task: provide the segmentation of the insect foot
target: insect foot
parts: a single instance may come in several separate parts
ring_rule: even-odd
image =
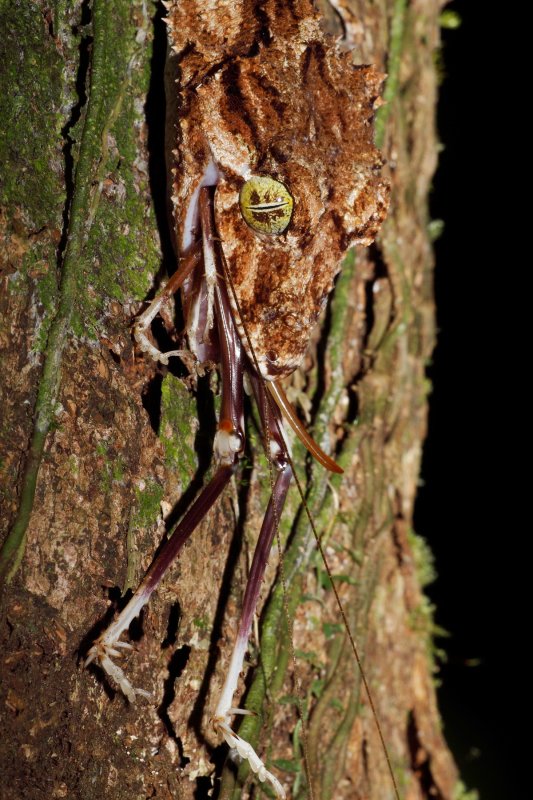
[[[164,365],[168,365],[170,358],[175,356],[180,357],[186,357],[190,355],[189,351],[179,350],[168,351],[163,353],[156,347],[150,341],[147,334],[151,323],[156,314],[160,311],[159,305],[153,303],[140,318],[138,323],[135,327],[134,332],[135,338],[138,345],[142,352],[150,356],[154,361],[159,362]]]
[[[103,632],[90,649],[85,664],[85,668],[92,663],[97,663],[118,686],[132,704],[135,700],[135,696],[139,694],[151,698],[150,692],[134,687],[127,678],[122,668],[113,662],[112,657],[119,658],[123,655],[119,650],[133,650],[133,646],[128,643],[119,641],[121,635],[129,626],[133,619],[137,617],[149,596],[144,592],[140,591],[134,595],[130,601],[118,616],[116,620]]]
[[[130,702],[133,703],[137,694],[150,698],[150,693],[142,689],[133,687],[124,672],[122,668],[117,665],[113,662],[112,657],[119,658],[123,655],[117,648],[125,650],[132,650],[133,648],[131,644],[119,641],[109,642],[105,634],[90,648],[84,667],[88,667],[92,662],[98,664],[120,689]]]
[[[186,359],[190,358],[190,351],[174,350],[163,353],[153,345],[148,336],[151,324],[156,316],[162,313],[165,306],[169,303],[172,296],[199,263],[200,257],[200,249],[193,246],[163,290],[150,304],[146,310],[138,317],[134,327],[134,337],[141,351],[147,354],[155,361],[167,366],[170,358],[175,356]]]
[[[286,793],[278,779],[270,772],[266,769],[265,765],[255,751],[251,744],[240,737],[232,729],[230,723],[230,713],[236,714],[237,713],[244,714],[248,712],[237,709],[229,709],[226,714],[215,716],[212,721],[213,726],[216,732],[223,737],[230,748],[230,757],[234,760],[246,760],[259,781],[262,783],[266,781],[270,783],[277,797],[285,800]]]

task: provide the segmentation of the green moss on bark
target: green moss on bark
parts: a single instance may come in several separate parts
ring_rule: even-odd
[[[65,123],[65,111],[75,100],[74,87],[68,85],[65,74],[65,60],[58,42],[49,34],[46,21],[37,4],[25,2],[4,2],[0,3],[0,23],[2,31],[0,46],[0,83],[3,88],[0,94],[0,117],[5,131],[0,139],[0,163],[10,166],[2,171],[0,182],[0,198],[8,214],[16,208],[22,209],[27,224],[35,230],[50,226],[61,227],[61,217],[66,194],[64,183],[64,169],[61,131]],[[69,50],[73,41],[67,39],[63,43]]]
[[[165,377],[162,384],[161,411],[161,418],[159,430],[159,436],[165,448],[165,460],[168,467],[178,471],[182,483],[185,488],[190,481],[197,467],[197,457],[194,447],[195,430],[191,426],[191,421],[196,418],[195,401],[181,381],[169,373]]]
[[[44,271],[40,304],[51,312],[47,320],[36,328],[36,348],[46,354],[38,390],[33,433],[22,486],[19,513],[0,553],[0,572],[13,574],[22,556],[44,445],[57,409],[64,352],[72,334],[105,334],[105,313],[111,300],[128,301],[145,295],[159,258],[152,205],[145,199],[148,177],[143,132],[143,103],[148,87],[148,66],[151,54],[148,37],[151,21],[145,6],[121,0],[111,3],[95,0],[91,8],[91,25],[80,32],[82,5],[76,7],[77,19],[54,17],[62,30],[54,32],[51,20],[34,5],[1,6],[2,18],[9,31],[5,52],[8,72],[3,77],[4,87],[14,84],[17,91],[0,93],[11,106],[2,110],[14,126],[7,129],[2,157],[10,162],[14,158],[18,167],[10,171],[9,182],[1,188],[8,214],[15,217],[15,207],[27,227],[57,226],[64,217],[63,238],[50,236],[50,243],[64,243],[56,252],[48,249],[48,261],[61,269],[58,295],[54,298],[53,268]],[[80,36],[79,62],[72,58],[73,48],[63,50],[64,41],[75,41],[64,32],[69,28]],[[79,91],[79,120],[74,126],[74,87]],[[72,187],[68,181],[73,158]],[[39,108],[45,108],[43,121],[38,115]],[[18,182],[23,186],[14,199]],[[84,66],[83,53],[90,61]]]

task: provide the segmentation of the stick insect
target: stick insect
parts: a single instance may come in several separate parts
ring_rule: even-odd
[[[309,0],[299,0],[280,9],[275,3],[246,4],[241,24],[230,4],[220,3],[217,12],[203,4],[166,3],[171,46],[180,67],[179,133],[174,153],[172,200],[180,263],[175,275],[135,323],[135,337],[142,352],[163,364],[183,353],[179,350],[163,353],[154,345],[149,328],[175,292],[181,289],[188,345],[198,364],[215,361],[220,367],[222,391],[218,428],[214,443],[215,472],[159,552],[131,600],[90,649],[86,663],[97,662],[132,702],[145,691],[134,687],[115,659],[132,646],[120,638],[147,602],[191,534],[219,498],[238,468],[245,446],[244,389],[248,386],[257,404],[265,447],[273,468],[272,491],[259,536],[243,600],[242,614],[226,678],[213,719],[213,726],[237,757],[247,761],[260,782],[267,781],[280,799],[286,796],[283,786],[250,745],[233,730],[232,717],[243,712],[233,704],[247,648],[265,567],[294,471],[285,426],[289,425],[314,457],[329,471],[342,471],[306,431],[284,393],[282,379],[290,375],[302,360],[314,325],[325,306],[343,255],[352,244],[371,244],[387,211],[389,186],[381,174],[382,158],[373,145],[372,117],[383,77],[372,67],[353,67],[348,53],[341,54],[321,30],[318,16]],[[198,19],[217,13],[219,24],[198,29]]]

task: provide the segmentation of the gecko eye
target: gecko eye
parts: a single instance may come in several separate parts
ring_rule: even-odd
[[[294,200],[284,184],[272,178],[265,176],[255,176],[246,181],[241,190],[239,198],[240,209],[243,217],[247,224],[256,232],[270,234],[282,234],[288,226],[292,215]]]

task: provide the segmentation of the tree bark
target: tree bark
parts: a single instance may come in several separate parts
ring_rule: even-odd
[[[133,684],[153,693],[154,702],[141,699],[131,707],[97,669],[82,669],[83,653],[148,567],[167,525],[182,512],[208,474],[217,389],[215,376],[201,380],[195,394],[183,368],[162,372],[146,359],[136,359],[130,332],[132,320],[153,287],[169,249],[164,190],[163,109],[164,31],[159,6],[128,0],[15,4],[2,1],[1,117],[6,127],[3,141],[1,294],[2,422],[0,433],[4,540],[1,632],[2,798],[204,798],[221,780],[220,797],[258,795],[254,782],[238,783],[209,724],[236,627],[248,565],[270,487],[253,414],[249,423],[248,459],[236,481],[198,530],[131,633],[136,646],[125,667]],[[432,609],[422,590],[432,575],[430,551],[411,528],[430,388],[423,372],[434,347],[433,261],[427,199],[436,162],[435,113],[440,0],[343,1],[345,23],[329,6],[328,23],[354,43],[357,62],[374,63],[389,75],[376,135],[388,161],[393,188],[392,208],[376,245],[348,256],[326,316],[290,389],[294,401],[307,397],[308,422],[317,440],[335,434],[345,476],[330,478],[295,446],[295,459],[362,657],[402,798],[458,798],[462,789],[444,740],[435,700]],[[390,798],[394,793],[356,664],[295,489],[282,519],[286,596],[278,580],[277,553],[273,553],[263,593],[263,611],[242,689],[261,716],[244,720],[247,730],[295,798],[307,796],[301,754],[304,739],[316,798]],[[295,678],[287,635],[285,604],[294,620]],[[304,738],[297,711],[296,694],[309,715]]]

